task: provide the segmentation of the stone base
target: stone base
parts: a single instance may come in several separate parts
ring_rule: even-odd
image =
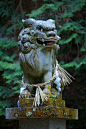
[[[6,119],[12,119],[19,120],[19,129],[66,129],[66,119],[69,120],[77,120],[78,118],[78,109],[73,109],[64,107],[54,106],[41,106],[37,107],[26,107],[6,108]]]
[[[48,100],[43,103],[42,102],[42,106],[56,106],[65,107],[65,101],[60,99],[52,98],[48,98]],[[34,98],[25,97],[21,97],[19,100],[19,107],[32,107],[33,105]]]
[[[19,122],[19,129],[66,129],[66,120],[65,119],[51,118],[38,118],[34,119],[36,118],[32,118],[30,119],[20,119]]]
[[[18,107],[14,108],[6,108],[6,119],[23,119],[27,118],[25,119],[32,118],[57,118],[68,119],[72,119],[70,120],[76,119],[74,120],[78,119],[78,111],[79,110],[70,108],[55,106],[41,106],[37,107],[20,107],[16,108]]]

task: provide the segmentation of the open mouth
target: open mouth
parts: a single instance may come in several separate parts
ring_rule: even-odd
[[[55,44],[55,41],[41,41],[38,39],[37,38],[37,43],[44,46],[51,46],[52,48],[53,44]]]

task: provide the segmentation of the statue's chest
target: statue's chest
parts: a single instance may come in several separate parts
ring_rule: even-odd
[[[38,50],[36,51],[32,50],[34,51],[29,52],[31,53],[25,54],[25,62],[27,66],[29,71],[34,73],[34,74],[38,73],[36,74],[42,74],[44,72],[49,70],[49,65],[51,64],[52,66],[52,53],[48,51],[42,51]]]

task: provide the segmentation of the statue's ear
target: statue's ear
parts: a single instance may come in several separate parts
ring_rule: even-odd
[[[61,39],[61,37],[57,35],[57,41]]]
[[[54,24],[55,24],[55,20],[50,19],[46,20],[49,21],[53,23]]]
[[[52,23],[55,24],[55,20],[52,20]]]

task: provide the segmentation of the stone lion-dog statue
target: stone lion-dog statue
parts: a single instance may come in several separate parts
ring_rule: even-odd
[[[18,41],[19,53],[20,64],[23,71],[22,84],[20,91],[20,95],[24,95],[27,94],[31,97],[35,92],[35,97],[34,101],[36,101],[35,104],[39,106],[40,103],[38,99],[37,101],[38,96],[41,96],[42,102],[45,99],[53,94],[53,92],[52,88],[56,87],[55,88],[54,91],[58,93],[56,94],[60,94],[62,87],[68,83],[72,82],[72,80],[68,77],[71,77],[71,75],[61,68],[56,60],[56,54],[57,54],[60,47],[59,46],[59,42],[60,38],[57,34],[57,31],[55,25],[55,21],[51,19],[45,20],[47,21],[40,20],[36,20],[32,18],[29,18],[25,20],[22,20],[23,24],[23,28],[20,33],[18,37],[19,43]]]

